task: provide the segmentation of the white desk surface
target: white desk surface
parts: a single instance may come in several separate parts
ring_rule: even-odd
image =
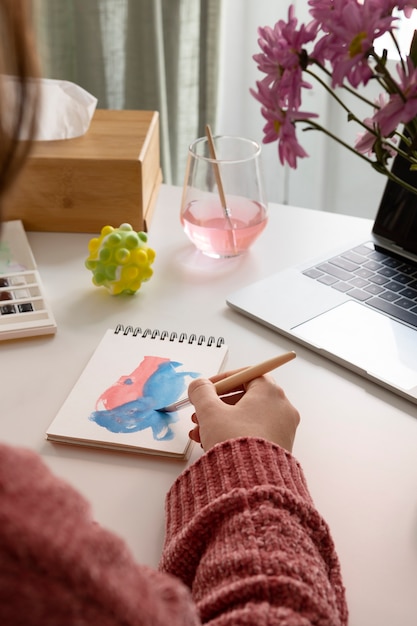
[[[336,244],[369,234],[371,224],[368,220],[272,204],[268,227],[246,256],[227,260],[210,260],[196,252],[184,234],[178,220],[181,189],[162,185],[148,240],[157,253],[153,277],[135,296],[115,297],[91,284],[91,274],[84,267],[90,235],[29,233],[29,238],[58,327],[56,336],[0,343],[2,415],[0,437],[3,441],[28,447],[39,452],[53,471],[77,487],[91,502],[98,522],[123,536],[140,562],[157,566],[164,534],[164,499],[168,488],[184,467],[182,462],[52,444],[43,435],[106,329],[122,323],[146,327],[224,336],[230,348],[227,368],[251,364],[292,348],[296,350],[298,358],[274,374],[302,416],[293,452],[303,466],[315,503],[330,525],[341,560],[350,609],[350,626],[415,626],[417,616],[417,407],[229,309],[224,302],[228,293],[276,270],[314,255],[331,242]],[[201,452],[195,446],[192,460]]]

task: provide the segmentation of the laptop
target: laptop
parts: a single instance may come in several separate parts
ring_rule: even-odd
[[[298,266],[286,269],[230,294],[226,302],[231,308],[257,321],[411,401],[417,404],[417,196],[388,179],[369,239],[320,257]],[[417,183],[417,172],[409,172],[409,163],[397,155],[391,170],[400,177]]]

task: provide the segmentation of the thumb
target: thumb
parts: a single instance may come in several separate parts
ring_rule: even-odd
[[[208,379],[202,377],[191,382],[188,388],[188,395],[191,402],[196,408],[198,410],[204,410],[204,406],[210,405],[214,401],[218,402],[219,398],[217,394],[213,383]]]

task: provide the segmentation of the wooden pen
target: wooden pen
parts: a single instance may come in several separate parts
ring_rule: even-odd
[[[296,354],[293,350],[262,362],[256,365],[248,367],[218,381],[214,385],[217,394],[220,396],[231,392],[238,387],[277,368],[295,358]],[[188,397],[164,407],[156,410],[163,412],[173,412],[185,407],[191,403]]]

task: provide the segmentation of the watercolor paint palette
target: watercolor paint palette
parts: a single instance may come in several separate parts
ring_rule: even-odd
[[[51,310],[45,298],[41,281],[34,257],[21,220],[3,221],[0,242],[0,340],[5,340],[47,334],[52,334],[56,332],[56,323]]]

